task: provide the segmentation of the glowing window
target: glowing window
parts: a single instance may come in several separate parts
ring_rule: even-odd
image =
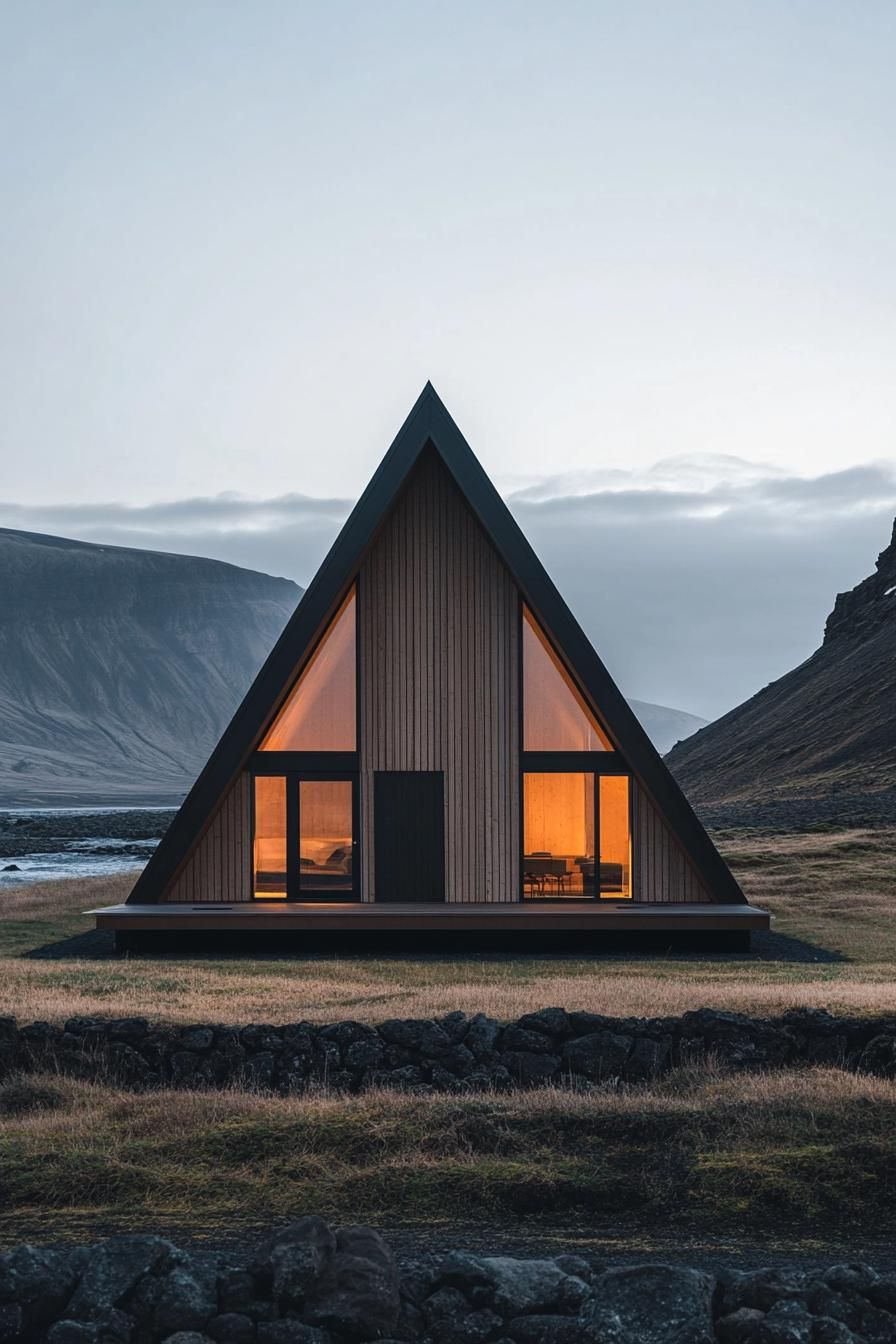
[[[303,780],[299,780],[299,891],[312,892],[352,893],[353,888],[353,820],[352,816],[353,786],[350,780]]]
[[[595,896],[595,828],[594,777],[593,773],[545,773],[525,772],[523,778],[524,825],[523,830],[523,887],[525,896],[543,898]]]
[[[253,892],[256,897],[263,899],[287,899],[286,831],[286,781],[284,777],[256,776],[254,782]]]
[[[631,899],[631,847],[629,778],[625,776],[600,776],[599,781],[600,886],[602,895],[617,899]]]
[[[613,749],[551,645],[528,609],[523,607],[523,750],[528,751],[592,751]]]
[[[260,746],[262,751],[356,751],[356,682],[355,595],[352,589],[313,654]]]

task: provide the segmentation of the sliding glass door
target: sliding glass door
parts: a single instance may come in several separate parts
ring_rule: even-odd
[[[261,900],[342,901],[358,899],[357,833],[357,775],[295,771],[277,775],[256,774],[254,779],[253,850],[253,895]]]
[[[629,775],[622,774],[599,774],[593,770],[541,769],[524,769],[522,785],[523,818],[522,873],[523,897],[539,899],[631,899],[631,807]]]

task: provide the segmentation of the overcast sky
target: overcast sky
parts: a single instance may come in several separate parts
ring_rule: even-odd
[[[6,0],[0,13],[0,523],[215,555],[306,579],[427,378],[431,378],[629,693],[714,715],[812,651],[834,592],[863,576],[888,538],[894,510],[896,319],[896,6],[888,0],[578,3],[359,3]]]

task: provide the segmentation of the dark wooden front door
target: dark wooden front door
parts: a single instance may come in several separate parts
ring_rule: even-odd
[[[377,901],[396,902],[439,902],[445,900],[444,845],[444,780],[442,771],[384,772],[374,773],[374,824],[375,896]]]

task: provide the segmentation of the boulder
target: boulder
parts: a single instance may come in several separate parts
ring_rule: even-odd
[[[334,1041],[343,1053],[352,1045],[362,1041],[379,1040],[376,1030],[369,1025],[351,1020],[345,1020],[340,1022],[325,1025],[317,1029],[317,1035],[320,1040]]]
[[[520,1028],[541,1033],[551,1038],[564,1038],[570,1034],[571,1026],[569,1017],[564,1009],[556,1007],[549,1007],[522,1016],[516,1025]]]
[[[505,1029],[502,1042],[503,1051],[538,1053],[550,1053],[554,1044],[551,1037],[541,1032],[524,1028],[518,1025],[512,1025]]]
[[[498,1021],[479,1012],[472,1018],[464,1039],[464,1043],[477,1061],[490,1060],[496,1049],[497,1042],[501,1032],[501,1027]]]
[[[726,1276],[721,1295],[721,1314],[732,1313],[743,1307],[766,1312],[782,1300],[807,1301],[808,1285],[806,1273],[795,1270],[773,1268],[740,1273],[735,1272]]]
[[[384,1053],[384,1047],[377,1035],[373,1034],[369,1037],[357,1040],[351,1043],[345,1051],[344,1059],[346,1068],[352,1071],[363,1072],[377,1069],[382,1061]]]
[[[741,1307],[737,1311],[720,1317],[715,1324],[719,1344],[757,1344],[759,1328],[764,1320],[764,1313],[753,1308]]]
[[[572,1311],[578,1308],[588,1295],[588,1286],[578,1279],[568,1275],[552,1260],[521,1260],[508,1257],[481,1257],[478,1262],[489,1286],[491,1303],[503,1316],[507,1317],[538,1313],[546,1314],[560,1310]]]
[[[468,1029],[469,1021],[464,1011],[456,1010],[438,1019],[438,1023],[446,1033],[453,1045],[462,1041]]]
[[[623,1075],[633,1046],[633,1038],[609,1031],[603,1031],[572,1039],[564,1045],[562,1060],[564,1068],[570,1072],[592,1080]]]
[[[283,1047],[283,1038],[278,1028],[268,1024],[248,1024],[240,1029],[239,1034],[240,1043],[248,1053],[271,1052],[275,1053]]]
[[[875,1035],[863,1049],[858,1059],[858,1068],[863,1071],[890,1078],[896,1078],[896,1034],[889,1033]]]
[[[353,1341],[389,1335],[395,1327],[400,1307],[398,1274],[391,1250],[375,1230],[362,1227],[344,1227],[337,1231],[335,1250],[308,1293],[304,1314],[307,1322],[341,1333]]]
[[[268,1091],[272,1088],[274,1079],[275,1063],[274,1055],[269,1052],[262,1052],[248,1057],[243,1067],[243,1076],[246,1087],[256,1091]]]
[[[696,1270],[664,1265],[645,1265],[610,1269],[596,1277],[592,1285],[593,1296],[581,1313],[595,1328],[601,1344],[677,1344],[712,1344],[714,1334],[711,1307],[715,1280]]]
[[[577,1317],[545,1314],[518,1317],[511,1320],[508,1330],[515,1344],[601,1344],[601,1340],[592,1324]]]
[[[196,1051],[200,1052],[210,1049],[214,1040],[214,1029],[209,1026],[196,1025],[183,1028],[180,1033],[180,1041],[183,1049],[190,1051]]]
[[[176,1332],[204,1331],[209,1321],[218,1313],[217,1290],[217,1275],[210,1265],[179,1250],[171,1266],[166,1265],[162,1274],[145,1276],[130,1297],[128,1307],[141,1322],[146,1322],[156,1339]]]
[[[778,1303],[766,1314],[756,1336],[757,1344],[813,1344],[814,1334],[814,1318],[800,1302],[793,1300],[786,1300]]]
[[[78,1285],[68,1305],[67,1315],[76,1320],[98,1319],[111,1309],[122,1305],[144,1277],[155,1271],[176,1253],[173,1244],[159,1237],[144,1235],[118,1237],[90,1248],[86,1254]]]
[[[560,1069],[561,1063],[559,1056],[550,1054],[537,1054],[522,1050],[518,1051],[505,1051],[500,1057],[501,1063],[512,1078],[525,1086],[533,1086],[545,1083],[556,1077]]]
[[[252,1319],[245,1314],[233,1312],[225,1312],[211,1319],[207,1327],[207,1334],[218,1344],[253,1344],[255,1337],[255,1325]]]
[[[60,1314],[68,1302],[75,1284],[76,1277],[70,1256],[60,1251],[23,1245],[0,1257],[0,1305],[11,1308],[6,1314],[12,1326],[18,1320],[24,1334],[33,1331],[47,1324]]]
[[[283,1311],[295,1307],[302,1307],[308,1294],[327,1269],[336,1251],[337,1245],[336,1237],[326,1222],[318,1216],[307,1216],[279,1231],[263,1244],[252,1263],[251,1270],[262,1291],[270,1293]]]
[[[444,1053],[450,1048],[452,1043],[446,1031],[434,1021],[429,1019],[390,1019],[380,1024],[379,1033],[382,1039],[386,1042],[415,1052],[426,1058],[436,1058]]]

